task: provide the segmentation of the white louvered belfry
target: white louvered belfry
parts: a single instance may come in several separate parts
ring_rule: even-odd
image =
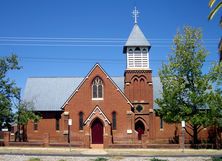
[[[138,68],[144,68],[149,69],[149,57],[147,48],[141,47],[142,48],[136,47],[131,47],[127,49],[127,69]]]

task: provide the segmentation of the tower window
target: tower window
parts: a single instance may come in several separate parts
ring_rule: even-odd
[[[140,52],[140,48],[138,47],[136,47],[135,50],[135,52]]]
[[[83,116],[84,114],[85,113],[81,112],[79,114],[79,130],[83,130],[84,123],[83,122]]]
[[[115,130],[116,130],[116,112],[112,112],[112,129]]]
[[[143,49],[142,52],[145,53],[148,51],[145,49]]]
[[[131,49],[129,49],[129,53],[132,53],[134,51]]]
[[[93,80],[92,87],[92,99],[95,100],[99,100],[103,99],[103,84],[102,80],[98,77],[97,77]]]

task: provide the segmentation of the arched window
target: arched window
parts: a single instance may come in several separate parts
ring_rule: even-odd
[[[84,114],[85,113],[81,112],[79,114],[79,130],[83,130],[84,123],[83,122],[83,116]]]
[[[131,49],[129,49],[129,53],[132,53],[134,51]]]
[[[136,47],[134,51],[136,52],[140,52],[141,51],[139,47]]]
[[[60,129],[60,121],[61,117],[60,114],[56,114],[55,119],[55,127],[56,131],[59,131]]]
[[[148,52],[147,51],[145,48],[141,51],[144,53]]]
[[[112,112],[112,129],[115,130],[116,130],[116,112],[114,112],[116,111]]]
[[[93,80],[92,87],[92,98],[96,100],[104,98],[103,97],[103,84],[102,80],[98,77],[97,77]]]
[[[33,126],[34,125],[33,127],[35,132],[36,131],[38,130],[38,123],[35,119],[34,122]]]
[[[164,118],[160,117],[160,129],[163,129],[163,119]]]

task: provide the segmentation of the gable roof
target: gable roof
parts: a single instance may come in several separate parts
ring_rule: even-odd
[[[87,75],[82,81],[80,84],[67,100],[63,105],[62,108],[64,108],[64,107],[70,100],[80,88],[86,80],[95,69],[96,67],[100,67],[98,68],[105,74],[107,78],[109,78],[111,82],[120,92],[120,93],[124,98],[127,102],[128,103],[132,106],[130,107],[133,107],[132,103],[130,101],[125,95],[123,92],[116,84],[112,79],[98,63],[94,65],[94,66]]]
[[[59,111],[63,110],[61,108],[67,100],[73,93],[81,83],[84,79],[84,77],[33,77],[27,79],[26,86],[24,91],[24,95],[23,100],[29,102],[33,102],[34,107],[33,111]],[[159,77],[152,77],[153,81],[154,99],[161,97],[162,87]],[[111,79],[115,85],[119,88],[121,93],[123,93],[124,89],[124,77],[111,77]],[[159,108],[157,104],[154,103],[154,109],[155,109]]]
[[[27,79],[25,88],[23,100],[29,102],[33,102],[35,112],[36,111],[60,111],[62,106],[73,92],[79,85],[82,81],[83,81],[84,77],[32,77]],[[117,85],[122,92],[124,89],[124,77],[112,77],[112,79]]]
[[[132,47],[139,46],[143,46],[148,47],[148,51],[151,47],[151,46],[149,42],[146,38],[143,33],[139,27],[137,23],[135,23],[133,28],[124,47],[123,53],[126,53],[126,48],[130,46]]]

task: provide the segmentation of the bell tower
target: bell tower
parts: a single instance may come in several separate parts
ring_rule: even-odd
[[[150,69],[149,62],[149,51],[151,47],[150,43],[148,41],[139,27],[137,22],[137,18],[139,13],[137,9],[135,8],[134,12],[133,10],[133,15],[135,19],[133,28],[123,49],[123,53],[126,54],[127,65],[126,68],[124,75],[125,79],[124,84],[124,91],[127,96],[130,100],[134,106],[134,109],[135,113],[139,114],[143,114],[149,113],[150,109],[154,108],[153,107],[153,95],[152,74],[152,70]]]

